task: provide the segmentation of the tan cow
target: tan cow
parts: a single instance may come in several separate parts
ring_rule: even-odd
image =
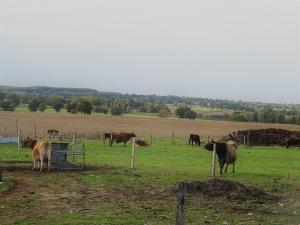
[[[36,162],[37,164],[37,169],[40,169],[40,173],[42,171],[43,167],[43,163],[44,161],[48,161],[48,171],[50,171],[50,165],[52,149],[52,145],[50,143],[43,141],[37,141],[37,142],[33,148],[32,153],[33,166],[33,170],[35,170],[36,166]]]

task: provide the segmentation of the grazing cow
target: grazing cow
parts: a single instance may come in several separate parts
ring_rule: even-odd
[[[111,147],[113,143],[115,140],[117,144],[123,142],[125,146],[125,144],[133,137],[135,137],[137,136],[133,133],[124,133],[126,132],[118,133],[113,133],[115,132],[111,133],[110,143],[109,141],[109,143]]]
[[[190,136],[188,146],[189,146],[191,142],[193,147],[195,145],[201,146],[200,145],[201,142],[200,141],[200,136],[196,134],[190,134]]]
[[[42,171],[43,167],[43,162],[46,161],[48,162],[48,171],[50,171],[50,165],[52,149],[52,145],[50,143],[43,141],[37,141],[35,145],[32,150],[32,158],[34,166],[33,165],[33,170],[35,170],[36,164],[37,162],[37,169],[40,169],[40,173]]]
[[[63,138],[63,134],[60,134],[58,130],[48,130],[47,132],[48,134],[48,138],[58,138],[60,140],[64,139]]]
[[[27,147],[33,149],[33,148],[35,145],[37,141],[37,140],[34,139],[29,137],[26,137],[22,142],[22,143],[21,147],[24,148],[22,147]]]
[[[136,144],[140,146],[149,146],[149,144],[144,141],[140,140],[136,140]]]
[[[222,174],[224,165],[225,165],[226,162],[225,172],[227,172],[228,163],[229,164],[233,164],[233,168],[232,172],[234,173],[234,166],[235,162],[237,159],[237,143],[233,141],[225,142],[217,142],[211,141],[205,145],[205,148],[210,151],[213,151],[213,147],[215,143],[216,145],[216,154],[217,154],[220,167],[220,174]]]
[[[296,137],[291,137],[288,139],[286,139],[286,148],[288,148],[292,146],[300,146],[300,138]]]

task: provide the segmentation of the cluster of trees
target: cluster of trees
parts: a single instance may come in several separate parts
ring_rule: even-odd
[[[180,118],[194,119],[199,118],[217,120],[224,120],[246,122],[281,123],[300,124],[300,105],[294,105],[266,104],[261,103],[211,99],[205,98],[193,98],[173,96],[166,96],[125,94],[106,92],[100,92],[91,89],[59,88],[42,87],[20,88],[6,87],[1,86],[0,97],[0,108],[5,111],[14,111],[17,106],[21,104],[26,105],[30,111],[44,111],[52,107],[57,112],[64,110],[70,113],[76,113],[91,114],[92,112],[105,114],[110,113],[114,115],[120,115],[131,112],[138,112],[156,114],[162,117],[167,117],[174,114],[166,105],[171,104],[176,105],[175,115]],[[200,106],[213,109],[217,109],[221,111],[229,111],[223,109],[231,109],[235,113],[217,113],[205,114],[197,113],[186,105],[195,104]]]
[[[182,118],[192,119],[196,119],[197,115],[197,113],[187,106],[183,105],[181,106],[179,106],[175,111],[177,117]]]

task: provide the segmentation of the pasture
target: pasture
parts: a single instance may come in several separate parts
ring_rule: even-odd
[[[123,144],[108,146],[97,140],[86,140],[86,170],[61,172],[55,171],[39,173],[32,171],[31,154],[31,149],[22,149],[18,155],[16,146],[11,144],[0,144],[0,160],[4,173],[5,186],[0,187],[0,224],[40,224],[41,220],[45,224],[116,224],[120,225],[161,224],[174,224],[176,216],[177,198],[176,190],[179,182],[186,181],[205,181],[211,179],[211,152],[205,150],[201,147],[187,147],[186,141],[177,141],[175,145],[171,145],[170,140],[155,139],[153,145],[148,148],[136,147],[136,169],[130,170],[130,163],[131,145],[123,146]],[[290,150],[278,147],[255,147],[247,148],[240,146],[238,150],[238,160],[236,166],[236,173],[232,174],[229,167],[229,173],[219,176],[219,171],[217,166],[218,178],[229,180],[264,189],[268,193],[279,197],[275,200],[269,201],[262,199],[229,199],[222,197],[209,197],[202,194],[194,194],[188,193],[186,197],[186,224],[289,224],[296,225],[300,222],[300,148],[294,148]]]

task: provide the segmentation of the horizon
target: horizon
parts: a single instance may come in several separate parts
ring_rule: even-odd
[[[299,1],[228,1],[216,0],[209,2],[201,0],[197,2],[180,0],[176,2],[169,1],[147,0],[136,2],[128,0],[107,2],[102,0],[97,2],[44,0],[37,2],[26,0],[17,0],[13,2],[3,0],[0,6],[0,84],[11,86],[38,86],[80,88],[84,87],[106,92],[128,93],[142,95],[155,95],[164,96],[168,95],[252,102],[283,104],[300,104],[300,49],[299,30],[300,6]]]
[[[172,95],[168,95],[150,94],[131,93],[127,92],[109,91],[100,90],[92,88],[84,87],[73,87],[53,86],[37,85],[29,86],[25,86],[3,85],[1,83],[0,87],[2,86],[15,88],[32,88],[41,87],[50,88],[69,89],[84,89],[93,90],[101,93],[115,93],[125,95],[147,95],[145,96],[150,95],[164,97],[171,96],[183,98],[197,98],[214,100],[231,101],[237,102],[241,101],[242,102],[264,104],[269,104],[286,105],[290,105],[299,106],[300,104],[298,103],[281,103],[271,102],[253,101],[249,101],[240,99],[238,100],[219,98],[214,98],[203,96],[188,96]]]

